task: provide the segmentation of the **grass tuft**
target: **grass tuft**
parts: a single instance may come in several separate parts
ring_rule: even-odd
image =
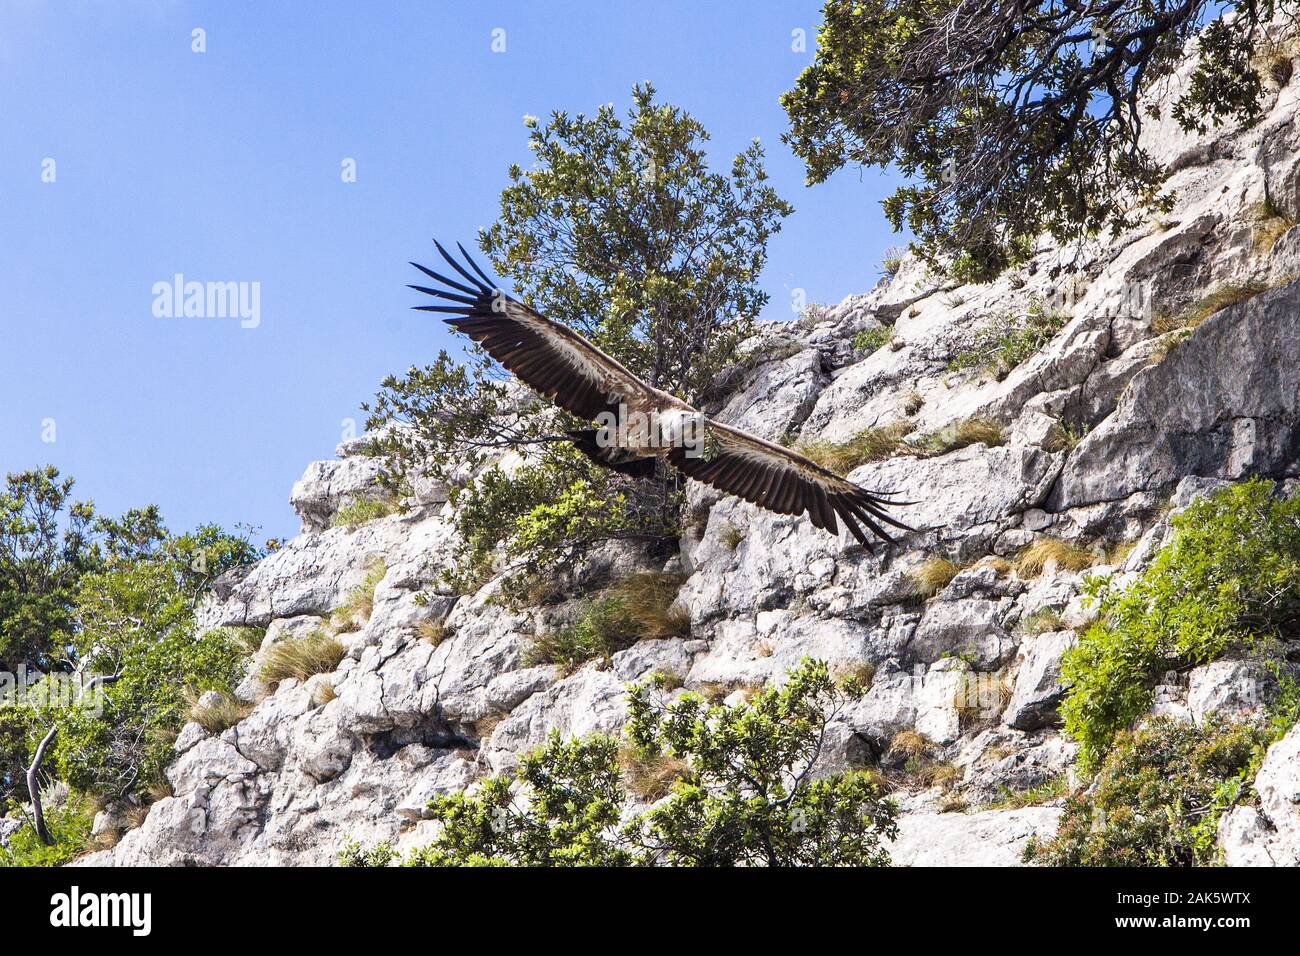
[[[604,657],[644,639],[688,636],[690,632],[690,614],[674,603],[684,579],[681,575],[658,572],[641,572],[630,576],[612,585],[590,602],[575,621],[557,630],[550,631],[536,637],[525,656],[527,664],[556,664],[571,670],[587,660]]]
[[[202,695],[196,691],[191,690],[186,692],[185,697],[189,705],[189,719],[199,724],[208,734],[218,734],[241,721],[252,711],[252,705],[235,699],[224,693],[218,702],[202,705],[198,702]]]
[[[910,572],[910,576],[920,597],[928,600],[944,589],[962,569],[962,566],[946,558],[937,557],[926,560]]]
[[[623,772],[623,779],[629,790],[650,802],[660,800],[671,792],[674,783],[685,775],[688,769],[687,761],[665,753],[647,754],[628,744],[620,749],[619,762]]]
[[[381,559],[371,564],[362,582],[351,590],[343,602],[331,615],[331,624],[341,634],[357,629],[359,618],[362,627],[373,611],[375,589],[387,572],[387,567]]]
[[[286,679],[293,678],[302,681],[315,674],[333,672],[343,657],[347,648],[334,636],[320,628],[300,637],[287,639],[276,642],[262,652],[261,677],[264,683],[273,686]]]
[[[398,509],[396,501],[389,498],[376,499],[368,498],[351,499],[340,507],[331,518],[330,528],[352,528],[395,513]]]
[[[992,420],[976,417],[972,417],[958,422],[946,428],[930,434],[917,443],[922,450],[935,455],[943,454],[976,444],[982,443],[991,447],[1001,445],[1005,439],[1003,428]]]
[[[1222,310],[1246,301],[1268,290],[1268,285],[1254,281],[1237,283],[1230,283],[1217,286],[1184,311],[1172,315],[1160,314],[1153,317],[1151,326],[1154,334],[1162,335],[1175,331],[1191,331],[1212,315]]]
[[[1054,561],[1059,569],[1071,571],[1080,571],[1095,564],[1095,557],[1091,552],[1055,538],[1042,538],[1029,545],[1016,559],[1016,570],[1023,577],[1035,577],[1041,574],[1049,562]]]
[[[902,441],[915,427],[906,422],[896,422],[885,425],[866,429],[844,443],[822,441],[799,441],[793,449],[830,471],[843,475],[864,464],[885,459],[897,453],[910,451],[909,446]]]

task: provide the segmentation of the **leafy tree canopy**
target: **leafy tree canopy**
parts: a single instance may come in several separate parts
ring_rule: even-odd
[[[956,0],[826,0],[815,60],[782,99],[792,124],[786,140],[806,163],[809,182],[821,182],[844,164],[898,168],[912,181],[885,200],[885,212],[896,229],[910,228],[928,259],[947,262],[961,279],[984,280],[1022,259],[1042,231],[1069,242],[1101,229],[1124,229],[1157,199],[1166,171],[1138,142],[1144,123],[1165,113],[1187,130],[1257,116],[1263,88],[1259,52],[1270,44],[1263,28],[1283,5],[1252,0],[1236,5],[1232,14],[1202,27],[1206,17],[1222,9],[1208,0],[1049,0],[1012,4]],[[1143,96],[1172,75],[1193,36],[1200,56],[1187,86],[1177,97]]]
[[[702,125],[678,107],[656,102],[654,88],[634,87],[632,107],[624,119],[610,104],[592,115],[555,113],[546,124],[526,117],[534,163],[527,169],[511,166],[498,221],[480,236],[480,246],[521,298],[550,318],[578,329],[650,383],[691,400],[709,399],[723,370],[733,363],[767,297],[756,284],[766,258],[766,242],[792,210],[767,183],[757,142],[735,157],[728,174],[710,171],[705,150],[708,136]],[[490,472],[464,492],[474,499],[460,513],[462,586],[481,579],[498,562],[501,543],[512,565],[549,578],[598,543],[623,538],[666,540],[675,536],[680,499],[667,479],[632,481],[592,465],[559,437],[569,428],[588,427],[509,383],[486,355],[476,350],[465,363],[443,351],[434,363],[385,380],[369,412],[368,429],[402,422],[413,428],[387,431],[383,447],[393,457],[395,486],[416,469],[452,484],[454,495],[469,474],[505,449],[520,451],[524,460]]]
[[[486,780],[475,795],[457,794],[435,800],[432,811],[445,827],[440,839],[409,860],[416,865],[652,865],[739,866],[888,865],[889,857],[880,840],[894,837],[896,809],[873,776],[860,770],[814,778],[812,771],[821,752],[824,729],[850,696],[861,692],[861,687],[835,685],[823,663],[804,660],[779,688],[765,689],[743,706],[709,705],[692,693],[666,705],[660,697],[664,678],[630,688],[628,734],[630,749],[603,735],[569,742],[554,733],[545,746],[524,758],[516,775]],[[672,760],[680,775],[665,798],[629,820],[624,817],[626,761],[642,764]]]

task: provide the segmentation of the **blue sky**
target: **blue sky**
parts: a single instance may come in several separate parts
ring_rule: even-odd
[[[10,472],[50,462],[78,479],[78,492],[109,513],[156,502],[176,531],[207,521],[256,523],[265,537],[297,533],[287,493],[309,460],[330,456],[345,425],[386,374],[429,361],[450,339],[441,324],[416,311],[409,260],[429,258],[432,236],[471,244],[477,228],[493,221],[509,163],[529,163],[523,115],[589,111],[607,101],[625,110],[633,82],[654,81],[662,99],[683,106],[711,130],[714,162],[721,168],[756,135],[766,146],[772,183],[797,209],[771,247],[762,285],[773,298],[766,317],[789,318],[792,289],[805,289],[809,301],[833,302],[874,285],[883,249],[895,243],[878,205],[894,183],[874,171],[844,171],[822,186],[805,189],[801,166],[779,139],[786,123],[777,99],[810,60],[818,2],[413,2],[142,2],[5,0],[0,6],[0,284],[4,303],[0,365],[0,469]],[[153,287],[178,273],[190,280],[260,283],[260,326],[241,329],[239,320],[155,317]],[[809,52],[792,52],[792,30],[808,30]],[[191,52],[193,29],[205,30],[206,53]],[[356,183],[341,181],[344,159],[356,160]],[[505,53],[491,50],[497,28],[505,31]]]

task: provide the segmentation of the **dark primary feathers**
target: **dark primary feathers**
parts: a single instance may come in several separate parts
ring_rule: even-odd
[[[439,253],[459,278],[453,278],[417,264],[411,264],[443,287],[410,286],[447,304],[415,307],[419,310],[448,314],[447,324],[466,334],[529,387],[579,418],[594,420],[603,412],[619,413],[620,408],[698,413],[677,399],[642,382],[632,372],[570,328],[550,320],[502,292],[458,243],[464,265],[435,242]],[[885,507],[909,503],[890,500],[889,493],[867,491],[791,450],[705,418],[705,453],[692,458],[681,444],[660,450],[668,462],[690,477],[776,513],[796,515],[806,512],[814,526],[836,534],[840,518],[858,543],[871,548],[864,526],[882,540],[894,540],[882,525],[912,530],[884,512]],[[655,452],[641,448],[601,447],[594,430],[570,432],[569,438],[580,451],[604,466],[628,475],[649,476],[655,471]]]

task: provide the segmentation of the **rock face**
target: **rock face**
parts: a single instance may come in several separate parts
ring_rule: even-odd
[[[1220,482],[1258,473],[1282,479],[1300,472],[1300,284],[1300,239],[1293,229],[1268,250],[1255,245],[1256,210],[1265,190],[1288,215],[1300,218],[1300,134],[1294,88],[1285,88],[1260,124],[1194,138],[1161,121],[1148,126],[1149,149],[1173,166],[1177,205],[1168,215],[1088,248],[1063,250],[1044,243],[1026,268],[985,285],[953,288],[909,257],[892,280],[798,322],[762,330],[718,415],[771,439],[842,441],[869,428],[906,422],[914,447],[853,471],[853,480],[917,501],[903,516],[917,530],[873,554],[813,529],[805,517],[776,516],[694,486],[688,494],[701,521],[683,536],[673,566],[687,574],[679,599],[692,620],[690,638],[647,641],[571,673],[527,664],[527,644],[549,623],[543,612],[494,601],[496,582],[473,595],[446,594],[438,584],[453,544],[453,513],[439,487],[419,487],[404,511],[354,527],[329,527],[342,504],[372,494],[380,467],[360,440],[340,445],[338,460],[312,464],[291,493],[304,533],[255,566],[220,582],[200,613],[200,624],[266,627],[268,644],[314,628],[376,574],[372,611],[342,637],[347,651],[335,672],[265,689],[251,672],[240,693],[255,705],[248,717],[216,736],[187,725],[168,773],[174,795],[153,805],[143,823],[90,863],[328,864],[346,840],[414,847],[432,838],[427,801],[512,766],[549,733],[617,732],[626,716],[624,685],[657,670],[677,675],[687,689],[735,693],[776,681],[804,656],[824,659],[839,672],[874,673],[870,687],[832,726],[818,773],[879,760],[904,731],[920,735],[932,766],[948,766],[946,796],[900,765],[901,833],[891,849],[896,862],[915,865],[1017,864],[1027,839],[1052,835],[1060,803],[1009,810],[991,807],[1007,793],[1041,786],[1069,772],[1075,749],[1057,728],[1061,656],[1090,617],[1080,593],[1084,574],[1140,571],[1167,536],[1166,506],[1181,507]],[[1271,749],[1258,780],[1259,804],[1225,816],[1221,837],[1229,861],[1295,865],[1300,844],[1300,730]],[[1045,348],[1002,377],[949,367],[983,325],[1045,308],[1060,313],[1061,329]],[[1213,711],[1252,712],[1247,665],[1216,663],[1162,689],[1156,709],[1198,720]],[[1044,536],[1095,549],[1137,542],[1122,566],[1020,575],[1004,560]],[[1156,334],[1153,318],[1178,315],[1213,290],[1241,300],[1184,332]],[[936,596],[922,600],[912,575],[924,560],[945,556],[963,568]],[[974,417],[1000,425],[1000,441],[930,443]],[[890,345],[863,355],[852,345],[856,332],[890,326]]]

